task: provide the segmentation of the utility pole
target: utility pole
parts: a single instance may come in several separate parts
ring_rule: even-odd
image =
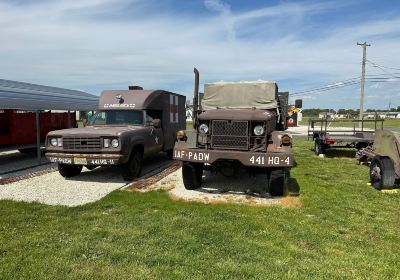
[[[360,114],[359,116],[360,120],[363,119],[364,105],[364,100],[365,74],[366,56],[366,48],[372,45],[365,43],[357,43],[357,45],[362,46],[363,50],[362,70],[361,81],[361,86],[360,105]],[[361,127],[361,122],[360,125]]]

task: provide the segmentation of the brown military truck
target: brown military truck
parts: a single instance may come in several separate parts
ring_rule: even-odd
[[[58,170],[63,177],[71,177],[79,174],[85,165],[90,170],[98,166],[121,165],[121,169],[124,180],[130,181],[139,176],[141,171],[143,159],[162,151],[166,152],[171,159],[177,131],[181,130],[186,128],[185,104],[186,97],[178,94],[162,90],[144,90],[138,86],[125,90],[102,91],[99,102],[99,109],[86,127],[53,131],[48,134],[46,140],[46,156],[51,162],[58,163]]]
[[[275,196],[284,194],[289,173],[289,168],[293,166],[294,162],[291,136],[279,130],[286,126],[285,122],[281,117],[284,110],[279,101],[277,83],[268,81],[242,82],[227,83],[223,82],[209,84],[205,84],[201,102],[199,99],[199,72],[195,69],[194,115],[193,132],[178,131],[177,142],[174,149],[174,159],[183,161],[182,173],[185,189],[198,189],[202,183],[203,170],[208,169],[214,171],[218,171],[227,176],[235,174],[237,168],[246,168],[250,174],[266,173],[268,178],[265,189],[259,192],[271,194]]]

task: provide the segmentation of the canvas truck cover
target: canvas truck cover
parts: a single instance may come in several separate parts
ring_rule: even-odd
[[[204,86],[204,95],[202,99],[202,109],[207,110],[219,108],[227,108],[234,109],[247,108],[268,109],[273,109],[278,107],[278,88],[276,82],[270,81],[243,81],[239,82],[221,82],[206,84]]]
[[[385,130],[380,131],[376,131],[375,136],[374,142],[373,146],[374,146],[376,152],[381,155],[390,157],[394,161],[395,169],[397,176],[400,176],[400,132],[396,132]]]

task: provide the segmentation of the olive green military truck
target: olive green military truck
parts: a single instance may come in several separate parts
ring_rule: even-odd
[[[289,175],[289,170],[294,164],[294,160],[292,148],[292,139],[290,135],[282,131],[286,126],[284,118],[284,109],[279,100],[277,83],[270,81],[235,82],[221,82],[204,85],[204,94],[199,99],[199,73],[195,68],[194,115],[193,131],[180,131],[177,136],[177,142],[174,149],[174,158],[183,162],[182,171],[184,187],[192,190],[201,187],[203,171],[208,170],[219,172],[227,176],[233,176],[239,168],[248,170],[251,175],[266,173],[268,178],[265,184],[265,188],[262,192],[280,196],[286,193],[287,180]]]

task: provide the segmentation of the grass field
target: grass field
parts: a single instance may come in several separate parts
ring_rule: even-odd
[[[257,207],[234,205],[207,205],[174,201],[163,192],[138,193],[115,191],[99,202],[80,207],[70,208],[4,201],[0,201],[0,279],[330,279],[340,278],[377,279],[400,279],[400,235],[400,195],[380,193],[367,186],[368,178],[368,167],[357,165],[355,159],[347,157],[348,153],[334,154],[327,158],[317,158],[311,150],[312,142],[296,141],[296,167],[290,172],[301,188],[301,208]]]
[[[400,119],[385,119],[383,123],[383,127],[386,128],[400,128]],[[331,127],[353,127],[354,124],[353,123],[345,122],[333,122],[335,123],[331,123]],[[374,128],[375,125],[374,122],[367,122],[363,125],[367,128]],[[302,121],[299,123],[302,125],[308,125],[309,117],[303,117]],[[380,128],[380,122],[378,122],[377,125],[378,128]],[[310,118],[313,119],[318,119],[318,117],[314,117],[316,118]]]

